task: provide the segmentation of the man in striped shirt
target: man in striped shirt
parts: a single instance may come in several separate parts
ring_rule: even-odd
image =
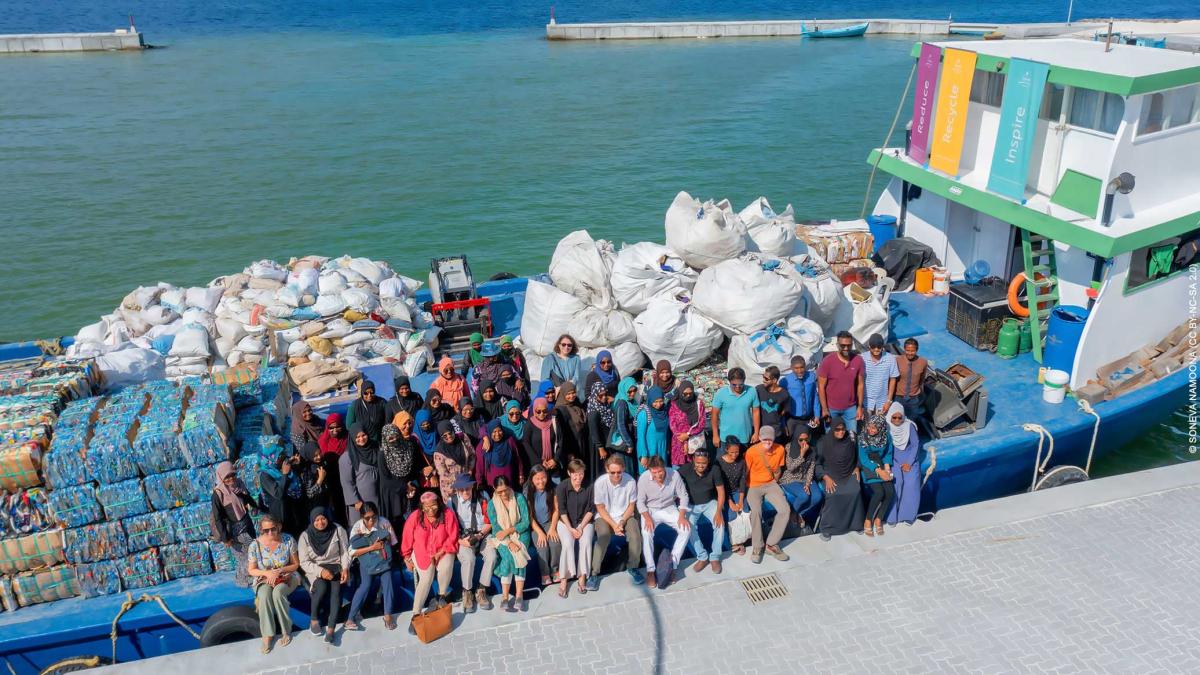
[[[884,351],[885,342],[880,334],[872,334],[868,339],[868,352],[863,359],[865,374],[864,397],[867,414],[874,412],[884,414],[893,401],[899,376],[899,370],[894,355]]]

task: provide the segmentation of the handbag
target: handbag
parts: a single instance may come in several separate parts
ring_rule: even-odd
[[[706,436],[703,433],[695,435],[689,437],[686,443],[686,448],[687,454],[693,454],[697,451],[705,447],[706,441]]]
[[[446,604],[438,609],[418,614],[414,614],[411,620],[411,624],[418,639],[423,643],[428,644],[450,633],[452,629],[452,604]]]
[[[744,510],[734,518],[727,522],[727,528],[728,540],[731,545],[738,545],[742,544],[751,538],[751,518],[748,511]]]

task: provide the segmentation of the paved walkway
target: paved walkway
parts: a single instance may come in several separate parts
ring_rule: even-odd
[[[605,672],[612,673],[792,673],[941,672],[970,673],[1050,672],[1175,673],[1200,671],[1200,592],[1196,588],[1200,540],[1192,534],[1200,516],[1200,461],[949,510],[930,523],[888,531],[887,537],[871,539],[853,535],[825,543],[811,536],[788,544],[791,562],[756,565],[735,556],[722,576],[690,574],[665,593],[631,586],[623,573],[606,580],[600,592],[563,600],[553,596],[531,603],[530,614],[476,613],[445,639],[426,647],[399,630],[389,634],[373,622],[367,632],[348,636],[344,647],[332,648],[305,634],[268,657],[259,656],[254,642],[129,664],[126,669],[143,672],[195,671],[201,661],[224,672],[323,673]],[[753,605],[736,580],[776,571],[791,596]]]

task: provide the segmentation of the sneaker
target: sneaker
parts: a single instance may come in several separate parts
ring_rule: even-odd
[[[330,644],[334,644],[335,640],[335,631],[331,628],[326,631],[324,638],[324,642]]]
[[[790,560],[790,556],[784,552],[778,545],[767,547],[767,551],[777,560],[783,562]]]
[[[525,598],[521,597],[523,598],[518,599],[516,603],[517,610],[521,612],[528,612],[528,604]]]
[[[646,580],[645,575],[638,569],[629,569],[628,573],[632,580],[635,585],[639,585],[643,584]]]
[[[821,540],[826,542],[830,541],[832,537],[827,533],[823,532],[819,534]]]
[[[464,614],[469,614],[473,613],[477,610],[476,599],[474,594],[471,590],[463,591],[462,600],[462,606]]]
[[[600,586],[599,577],[588,577],[584,587],[589,591],[598,591]]]
[[[762,561],[764,556],[763,551],[759,550],[760,551],[753,551],[751,557],[752,563],[756,564],[760,564]]]
[[[486,589],[482,588],[476,589],[476,600],[479,608],[485,610],[493,610],[493,604],[487,593]]]
[[[446,606],[449,603],[444,595],[436,595],[430,604],[430,611],[438,610]]]
[[[722,570],[722,563],[718,560],[714,560],[710,562],[712,572],[715,574],[721,574]]]
[[[509,597],[502,599],[500,604],[503,610],[510,613],[515,613],[516,611],[514,598]]]

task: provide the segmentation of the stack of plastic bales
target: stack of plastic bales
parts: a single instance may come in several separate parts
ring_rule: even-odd
[[[74,569],[65,562],[62,534],[52,513],[51,494],[43,486],[45,450],[57,424],[71,424],[72,416],[64,409],[70,401],[90,395],[97,386],[98,374],[95,364],[89,361],[45,360],[38,359],[7,364],[0,372],[0,606],[10,611],[22,606],[78,595]]]

